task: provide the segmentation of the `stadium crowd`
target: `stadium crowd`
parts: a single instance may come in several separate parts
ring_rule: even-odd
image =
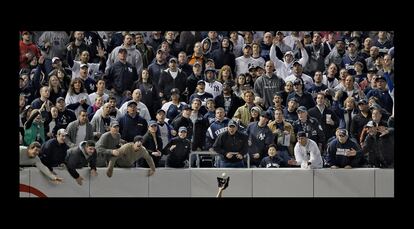
[[[191,165],[205,167],[247,167],[247,161],[250,167],[296,167],[312,169],[369,167],[394,168],[394,31],[20,31],[19,106],[20,165],[36,165],[54,182],[62,181],[53,171],[53,167],[64,167],[82,185],[82,179],[75,169],[90,165],[92,174],[96,175],[96,167],[108,167],[107,176],[112,177],[113,167],[147,167],[151,176],[157,167],[187,168]],[[200,154],[200,160],[189,158],[190,152],[215,151],[216,155]]]

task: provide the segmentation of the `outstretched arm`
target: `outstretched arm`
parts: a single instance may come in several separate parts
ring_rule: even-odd
[[[225,188],[221,187],[219,189],[216,197],[219,198],[223,197],[222,196],[222,194],[224,189]]]
[[[218,197],[216,198],[222,197],[222,192],[228,187],[229,183],[230,177],[227,177],[224,172],[222,175],[222,177],[217,177],[218,185],[219,189],[216,197]]]

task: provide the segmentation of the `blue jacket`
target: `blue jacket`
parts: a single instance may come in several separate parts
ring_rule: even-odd
[[[355,142],[348,138],[346,142],[342,144],[339,140],[335,138],[335,139],[331,141],[328,145],[327,152],[328,153],[327,162],[330,166],[334,165],[338,166],[343,167],[346,165],[350,165],[353,158],[358,158],[358,159],[362,158],[362,151],[359,145]],[[342,154],[351,149],[353,149],[357,151],[357,155],[353,157],[349,157]]]
[[[211,123],[210,127],[207,129],[206,140],[206,149],[208,149],[212,147],[218,135],[226,131],[227,131],[227,127],[229,120],[230,119],[226,118],[221,122],[220,122],[216,120],[215,121]]]
[[[297,99],[298,102],[299,100],[299,106],[304,106],[308,109],[309,109],[315,106],[315,101],[312,96],[312,95],[307,92],[304,91],[302,95],[303,96],[300,96],[294,91],[288,95],[287,100],[288,101],[293,97]]]
[[[372,89],[367,95],[367,97],[368,99],[373,96],[377,97],[379,100],[378,102],[380,106],[386,110],[390,113],[392,113],[393,103],[393,101],[388,91],[387,90],[383,91],[378,89]]]
[[[273,157],[267,156],[262,159],[260,163],[260,168],[275,168],[284,167],[288,167],[288,165],[280,156],[276,155]]]
[[[120,96],[125,90],[130,90],[132,86],[134,81],[138,79],[137,69],[131,64],[127,62],[125,64],[119,61],[117,61],[112,65],[108,71],[108,74],[106,78],[106,87],[111,90],[113,87]]]
[[[146,120],[138,115],[137,113],[133,119],[129,114],[126,114],[120,118],[119,121],[120,127],[119,132],[124,140],[128,142],[133,142],[134,137],[138,135],[142,135],[142,136],[146,133],[148,129],[148,125]]]
[[[258,121],[252,123],[251,124],[250,122],[246,130],[246,134],[248,135],[249,147],[249,152],[251,155],[257,153],[259,153],[261,158],[265,157],[266,153],[266,147],[272,143],[273,143],[274,137],[273,133],[267,125],[266,124],[263,128],[258,125]]]
[[[49,170],[53,171],[53,167],[55,167],[59,165],[60,164],[65,162],[66,155],[69,148],[65,143],[61,144],[60,145],[56,138],[54,138],[47,141],[43,144],[41,148],[41,152],[39,156],[43,164],[49,168]]]
[[[84,85],[84,86],[88,94],[90,94],[96,92],[96,81],[93,79],[89,77],[87,78],[85,79],[87,80],[83,80],[82,78]],[[93,102],[95,101],[90,101]]]
[[[358,54],[356,58],[353,60],[350,58],[348,54],[345,54],[342,59],[341,67],[347,69],[348,73],[355,76],[356,72],[354,69],[354,64],[359,61],[359,62],[363,63],[364,69],[363,71],[365,72],[366,70],[366,62],[364,58]]]
[[[158,85],[161,73],[164,70],[168,68],[168,67],[167,63],[161,64],[157,64],[159,63],[155,62],[148,65],[148,71],[154,86],[156,87],[159,92],[159,88]]]

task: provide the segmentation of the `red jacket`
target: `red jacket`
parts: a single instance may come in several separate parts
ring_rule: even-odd
[[[21,39],[19,43],[20,51],[20,68],[27,68],[29,67],[28,58],[26,57],[26,53],[31,52],[38,58],[39,58],[41,54],[39,49],[34,43],[26,44],[25,44]]]

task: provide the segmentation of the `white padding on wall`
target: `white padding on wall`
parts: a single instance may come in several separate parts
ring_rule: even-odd
[[[177,169],[161,168],[156,170],[155,174],[149,177],[149,197],[191,197],[191,186],[189,181],[191,177],[190,173],[190,169]]]
[[[148,180],[147,173],[148,169],[142,168],[127,168],[129,169],[114,168],[113,174],[110,179],[106,174],[107,168],[98,168],[98,177],[91,177],[91,181],[90,194],[91,197],[148,197]]]
[[[253,169],[253,197],[313,197],[313,170],[306,170],[295,168],[278,168],[272,169]]]
[[[376,169],[375,172],[375,196],[378,197],[394,197],[394,169]]]
[[[54,184],[36,168],[23,168],[20,172],[20,188],[25,187],[28,192],[20,192],[20,197],[38,197],[39,193],[48,197],[212,197],[216,197],[218,189],[217,178],[221,176],[223,172],[230,177],[230,185],[223,193],[222,197],[394,197],[394,169],[374,169],[370,168],[350,169],[332,169],[304,170],[296,168],[264,169],[241,169],[209,168],[187,169],[158,168],[153,176],[147,178],[148,168],[133,168],[129,169],[115,168],[112,177],[108,178],[106,174],[106,168],[98,168],[98,177],[90,177],[88,168],[78,169],[78,171],[85,179],[82,186],[78,185],[66,170],[53,169],[65,181],[61,184]]]
[[[35,188],[39,190],[43,193],[48,197],[89,197],[89,168],[77,169],[78,173],[84,178],[82,186],[78,185],[75,179],[71,177],[69,173],[66,169],[62,170],[55,168],[54,170],[57,174],[57,176],[63,178],[63,184],[55,184],[49,181],[49,178],[44,175],[36,168],[31,168],[30,181],[30,185]],[[33,195],[30,196],[33,197]]]
[[[362,169],[324,169],[314,170],[314,197],[374,197],[374,190],[375,186],[374,181],[374,169]]]
[[[223,193],[223,197],[252,197],[252,169],[223,169],[202,168],[198,169],[191,169],[191,197],[216,197],[218,190],[217,177],[222,175],[223,171],[230,177],[229,186]]]
[[[29,186],[30,188],[30,169],[28,168],[23,168],[23,170],[21,170],[19,176],[20,174],[20,186],[24,185],[25,187]],[[30,192],[28,191],[22,192],[22,190],[20,190],[20,192],[19,196],[22,197],[30,197]],[[22,189],[22,187],[19,188]]]

